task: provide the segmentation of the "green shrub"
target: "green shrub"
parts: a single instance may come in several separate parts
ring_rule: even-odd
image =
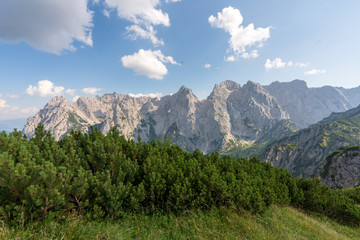
[[[57,143],[40,124],[33,139],[28,140],[17,131],[8,135],[4,132],[0,133],[0,218],[7,224],[24,224],[46,218],[60,218],[70,212],[76,212],[91,219],[108,218],[120,219],[125,213],[134,212],[154,213],[159,212],[174,212],[192,209],[208,209],[224,206],[249,210],[255,213],[261,213],[273,204],[282,205],[290,205],[323,214],[348,224],[358,225],[360,221],[359,207],[343,192],[335,191],[321,185],[318,179],[299,179],[292,176],[287,170],[274,167],[255,158],[249,159],[233,158],[228,156],[220,157],[217,152],[207,156],[197,150],[192,153],[186,152],[168,140],[145,143],[125,139],[116,129],[112,129],[106,136],[96,129],[91,128],[87,134],[73,131]]]

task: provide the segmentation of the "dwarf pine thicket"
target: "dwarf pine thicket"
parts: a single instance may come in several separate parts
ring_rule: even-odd
[[[261,213],[273,204],[291,206],[319,213],[349,225],[360,225],[360,209],[350,194],[323,186],[318,179],[301,179],[293,177],[287,170],[274,167],[255,158],[250,159],[234,158],[227,156],[220,157],[217,152],[207,156],[197,150],[192,153],[183,151],[179,146],[171,144],[169,140],[155,140],[149,143],[127,140],[114,128],[106,136],[96,129],[91,128],[87,134],[75,131],[58,142],[39,124],[34,138],[29,140],[18,131],[8,134],[4,132],[0,133],[0,219],[9,225],[23,225],[46,218],[60,219],[75,212],[89,219],[98,219],[102,218],[117,219],[128,213],[150,214],[157,212],[176,212],[192,209],[209,209],[222,206],[248,210],[254,213]]]

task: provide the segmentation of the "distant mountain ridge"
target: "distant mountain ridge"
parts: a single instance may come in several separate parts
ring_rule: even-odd
[[[87,131],[90,126],[97,126],[103,133],[107,133],[111,127],[116,127],[128,138],[136,139],[139,135],[143,141],[148,141],[166,136],[185,150],[192,151],[197,148],[201,151],[206,153],[223,150],[236,146],[243,146],[250,145],[260,139],[274,138],[293,134],[294,129],[289,122],[293,122],[299,127],[303,128],[315,123],[334,112],[343,112],[359,104],[360,88],[350,89],[343,89],[332,87],[308,88],[304,81],[297,80],[287,83],[276,82],[266,86],[250,81],[242,86],[235,82],[228,80],[215,85],[210,95],[205,100],[200,100],[193,94],[192,90],[182,86],[176,94],[164,96],[160,99],[147,97],[137,97],[121,94],[106,94],[102,97],[97,96],[89,98],[81,97],[74,103],[70,102],[63,97],[55,97],[41,110],[34,116],[29,118],[22,132],[29,137],[33,137],[36,126],[41,123],[52,133],[56,140],[66,135],[72,129]]]
[[[306,82],[301,80],[293,80],[295,81],[282,83],[278,82],[274,82],[264,88],[274,97],[275,97],[284,110],[288,112],[292,121],[300,128],[305,128],[327,117],[333,112],[343,112],[360,105],[360,87],[352,89],[336,88],[337,87],[326,86],[318,88],[308,88]]]

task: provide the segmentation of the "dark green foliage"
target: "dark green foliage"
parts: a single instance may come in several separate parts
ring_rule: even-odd
[[[72,211],[92,219],[107,218],[120,219],[125,213],[142,212],[148,213],[163,212],[176,212],[192,209],[209,209],[223,206],[249,210],[254,213],[261,213],[273,204],[282,205],[289,205],[325,214],[342,222],[355,225],[360,223],[360,211],[353,201],[344,194],[322,186],[318,180],[304,180],[293,177],[287,170],[273,167],[254,158],[250,160],[225,156],[221,158],[217,152],[207,156],[197,150],[192,153],[183,151],[179,146],[171,144],[169,140],[162,141],[158,140],[146,143],[127,140],[114,128],[105,136],[99,131],[93,128],[86,134],[74,131],[57,143],[41,124],[36,130],[36,136],[29,141],[16,131],[8,135],[4,132],[0,134],[0,219],[8,224],[21,224],[46,218],[60,218]]]
[[[343,191],[344,194],[348,196],[348,197],[352,199],[358,204],[360,204],[360,186],[359,186],[355,188],[351,188],[339,190],[337,191]]]
[[[333,190],[326,186],[321,184],[320,179],[299,179],[298,183],[299,187],[303,190],[304,194],[304,198],[301,204],[302,208],[322,214],[326,215],[332,218],[336,219],[340,222],[355,225],[360,225],[360,208],[356,205],[354,201],[341,191]]]

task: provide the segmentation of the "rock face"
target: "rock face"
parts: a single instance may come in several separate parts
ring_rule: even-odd
[[[328,116],[333,112],[343,112],[358,106],[360,103],[360,89],[346,89],[327,86],[319,88],[308,88],[306,82],[301,80],[293,80],[295,81],[285,83],[275,82],[271,83],[269,86],[265,86],[269,93],[276,98],[283,109],[289,113],[291,119],[298,127],[303,128],[307,127],[319,121]]]
[[[360,88],[346,89],[330,87],[314,88],[308,88],[304,81],[297,80],[287,83],[276,82],[264,87],[257,83],[249,81],[244,86],[229,80],[216,85],[207,99],[200,101],[191,90],[183,86],[178,92],[172,95],[165,96],[160,99],[147,97],[136,97],[120,94],[107,94],[102,97],[80,98],[74,103],[68,101],[63,97],[55,97],[38,113],[29,119],[23,130],[28,137],[33,137],[36,126],[41,122],[50,131],[57,140],[65,136],[72,129],[87,132],[90,126],[96,126],[105,134],[113,127],[117,127],[122,134],[131,139],[140,136],[143,141],[148,141],[166,136],[186,150],[192,151],[197,148],[205,153],[227,149],[231,146],[243,146],[251,144],[260,139],[266,138],[267,143],[272,141],[279,136],[288,136],[282,132],[287,131],[290,121],[303,128],[315,123],[334,112],[342,112],[360,104]]]
[[[324,162],[317,171],[316,176],[320,176],[321,182],[326,185],[332,188],[352,188],[356,187],[360,185],[360,146],[353,146],[339,149],[332,154],[328,156]]]
[[[275,166],[285,168],[295,175],[302,177],[310,177],[315,175],[318,170],[324,163],[327,156],[341,147],[347,146],[360,145],[360,106],[346,112],[333,114],[329,117],[318,123],[306,129],[304,129],[292,136],[278,140],[271,144],[267,150],[262,156],[262,160],[266,162],[270,162]]]
[[[356,107],[359,105],[360,105],[360,85],[359,87],[348,89],[342,88],[338,88],[346,97],[353,106]]]
[[[36,126],[40,123],[44,124],[45,128],[50,131],[57,140],[66,135],[71,129],[80,130],[84,132],[88,130],[90,126],[96,126],[105,134],[113,127],[117,127],[124,136],[136,139],[139,135],[143,141],[148,141],[166,136],[186,150],[192,151],[197,148],[201,151],[207,153],[225,149],[228,144],[250,144],[274,127],[282,120],[286,120],[290,117],[281,107],[275,98],[268,93],[261,85],[250,81],[243,86],[231,81],[225,81],[215,87],[208,98],[201,101],[187,87],[181,87],[179,91],[172,95],[165,96],[160,99],[147,97],[132,97],[127,95],[107,94],[100,98],[96,96],[91,98],[82,97],[72,104],[63,97],[55,97],[38,113],[29,119],[22,132],[29,137],[33,137]]]

